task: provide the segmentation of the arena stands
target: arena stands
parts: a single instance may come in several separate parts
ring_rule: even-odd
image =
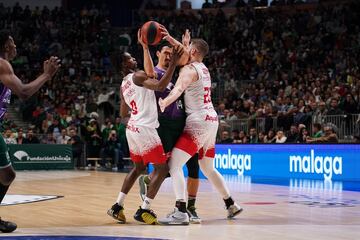
[[[216,7],[197,11],[193,10],[179,11],[145,10],[134,14],[133,28],[112,28],[108,8],[94,6],[75,12],[60,8],[49,9],[45,7],[32,10],[15,4],[13,8],[6,8],[0,2],[0,28],[11,30],[19,50],[18,57],[13,63],[17,75],[26,82],[34,78],[46,56],[57,55],[62,59],[62,71],[54,80],[46,84],[37,95],[25,103],[15,99],[24,120],[30,123],[34,134],[44,134],[40,141],[48,143],[56,141],[63,134],[62,129],[76,130],[85,144],[90,146],[89,156],[99,156],[110,130],[116,130],[122,152],[127,155],[124,125],[118,115],[118,85],[122,80],[113,61],[120,50],[129,51],[140,60],[142,55],[136,40],[136,32],[141,23],[151,19],[159,22],[166,26],[171,34],[179,38],[186,28],[190,28],[192,37],[201,37],[207,40],[211,50],[206,62],[211,72],[213,83],[213,101],[220,117],[219,141],[242,143],[291,142],[295,143],[312,142],[311,137],[319,137],[323,135],[321,128],[325,126],[335,131],[339,141],[353,141],[359,135],[360,89],[359,53],[360,47],[360,5],[356,0],[336,5],[316,4],[265,8],[257,8],[241,4],[229,9]],[[10,119],[5,118],[2,127],[3,134],[18,136],[16,127]]]

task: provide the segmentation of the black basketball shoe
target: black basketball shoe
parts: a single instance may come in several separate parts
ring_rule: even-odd
[[[154,225],[158,224],[157,220],[157,216],[156,215],[152,210],[148,209],[143,209],[140,207],[137,211],[134,216],[134,219],[140,222],[142,222],[150,225]]]
[[[14,231],[15,229],[16,231],[17,225],[15,223],[8,221],[3,221],[0,217],[0,231],[4,233],[9,233]]]
[[[120,223],[126,223],[126,218],[124,214],[124,210],[123,206],[121,206],[117,203],[115,203],[107,212],[107,214],[116,220]]]

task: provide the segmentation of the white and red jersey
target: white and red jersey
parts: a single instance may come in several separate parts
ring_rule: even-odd
[[[218,127],[218,119],[216,111],[214,109],[211,99],[211,78],[207,68],[203,63],[195,62],[190,65],[196,69],[198,76],[197,80],[189,85],[185,91],[184,98],[185,106],[185,110],[187,114],[186,123],[184,129],[184,131],[174,147],[182,150],[192,156],[197,152],[199,152],[199,161],[204,157],[213,158],[215,153],[215,144]]]
[[[194,62],[189,65],[194,67],[197,72],[198,76],[198,80],[190,84],[185,91],[184,98],[185,106],[185,110],[188,115],[195,114],[208,115],[211,117],[217,117],[216,111],[214,109],[211,99],[211,79],[209,71],[207,67],[201,62]]]
[[[154,91],[141,87],[137,86],[133,81],[133,73],[131,73],[124,77],[123,81],[121,85],[121,90],[125,100],[127,104],[131,109],[131,116],[129,120],[128,127],[135,126],[143,126],[153,128],[159,128],[157,105]]]

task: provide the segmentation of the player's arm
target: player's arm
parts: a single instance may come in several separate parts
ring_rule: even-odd
[[[18,96],[22,99],[26,99],[30,97],[35,93],[42,87],[44,83],[51,79],[55,74],[60,66],[58,57],[51,57],[50,59],[45,61],[43,65],[44,71],[40,76],[33,81],[29,83],[25,84],[15,75],[12,67],[10,63],[4,59],[0,59],[0,79],[3,85],[4,85],[10,89]]]
[[[168,32],[166,28],[162,25],[160,25],[160,29],[163,36],[163,39],[167,40],[170,44],[176,48],[177,47],[178,47],[182,48],[184,52],[183,53],[178,61],[177,65],[179,66],[183,66],[187,64],[188,63],[190,54],[189,55],[190,37],[190,33],[187,29],[183,36],[182,41],[184,43],[181,43],[171,36]]]
[[[161,112],[164,112],[165,108],[178,99],[185,90],[191,83],[196,81],[197,79],[197,74],[196,70],[192,67],[188,65],[184,67],[183,67],[176,82],[175,86],[168,96],[164,99],[159,98],[159,104]]]
[[[141,36],[141,32],[139,28],[138,33],[138,41],[142,46],[143,50],[144,62],[144,70],[148,77],[152,78],[156,78],[157,76],[157,75],[154,69],[154,65],[151,57],[148,45],[142,41]]]
[[[129,115],[129,108],[124,99],[123,94],[121,88],[120,89],[120,100],[121,98],[120,107],[120,115],[122,119],[128,117]]]
[[[160,80],[160,81],[157,80],[152,78],[148,78],[148,77],[144,71],[138,71],[133,74],[133,81],[136,85],[144,87],[151,90],[160,91],[160,92],[164,91],[171,80],[172,78],[177,65],[178,61],[183,53],[183,49],[182,46],[178,46],[176,47],[175,47],[173,55],[169,66],[167,70],[163,76]]]

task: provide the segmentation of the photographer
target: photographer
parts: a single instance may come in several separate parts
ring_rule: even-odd
[[[111,164],[115,164],[116,165],[118,170],[120,170],[124,168],[123,159],[123,153],[121,149],[121,145],[116,132],[115,130],[112,130],[104,144],[104,146],[100,151],[100,156],[102,160],[102,165],[103,165],[107,166],[106,161],[107,156],[112,158],[112,160]]]

